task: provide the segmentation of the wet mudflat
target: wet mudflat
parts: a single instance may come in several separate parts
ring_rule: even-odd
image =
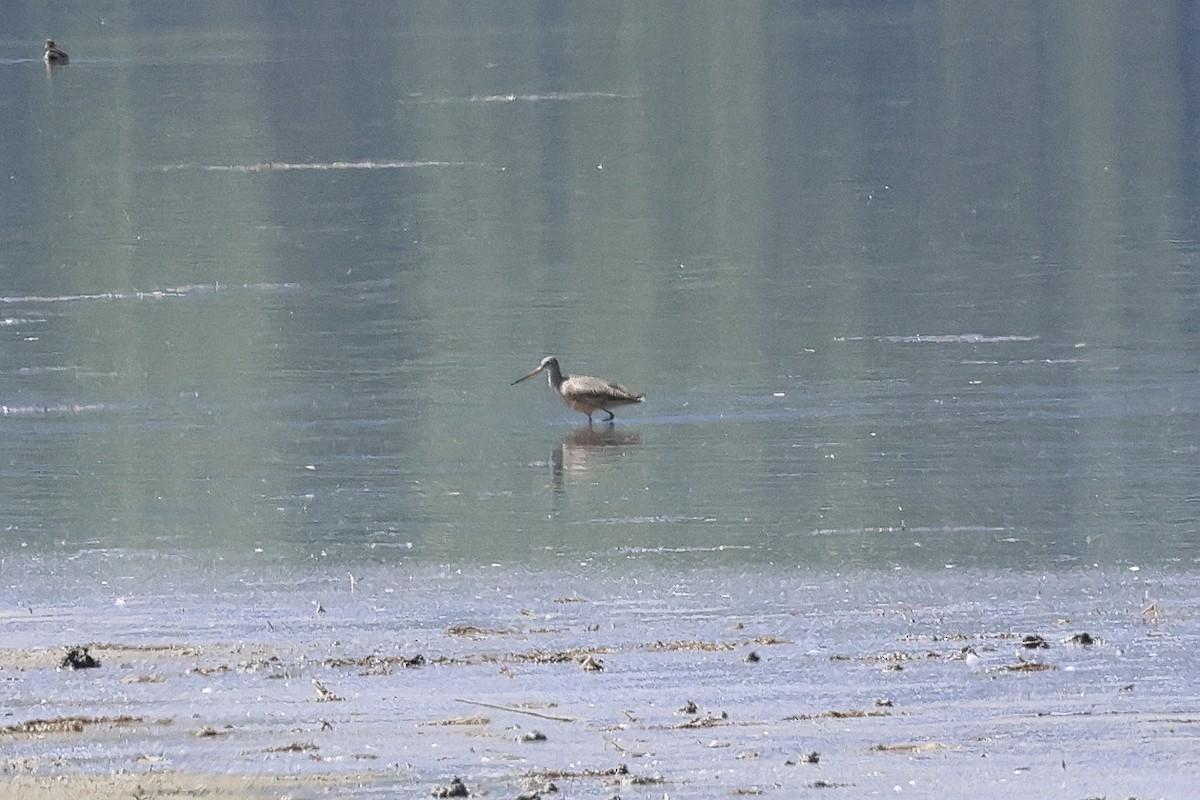
[[[8,698],[0,722],[4,797],[318,796],[649,797],[816,796],[1179,797],[1200,769],[1200,678],[1194,576],[1082,570],[1062,573],[870,572],[840,575],[791,568],[681,567],[669,558],[547,569],[368,566],[327,575],[315,566],[299,580],[236,572],[168,593],[169,575],[154,594],[123,595],[113,581],[99,586],[94,605],[64,605],[30,588],[51,564],[33,558],[21,604],[7,585],[0,670]],[[96,666],[74,670],[63,662],[72,646],[83,646]]]

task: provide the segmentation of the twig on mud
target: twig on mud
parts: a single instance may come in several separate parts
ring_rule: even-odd
[[[457,702],[465,703],[499,710],[530,715],[537,717],[555,721],[566,722],[575,722],[576,718],[553,715],[531,710],[516,707],[460,698],[456,698]]]
[[[604,741],[607,746],[611,746],[615,750],[635,758],[645,757],[651,755],[649,752],[632,751],[622,746],[610,737],[605,736]]]

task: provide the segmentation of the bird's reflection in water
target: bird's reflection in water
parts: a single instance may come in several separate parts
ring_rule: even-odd
[[[585,472],[598,464],[622,457],[628,449],[639,446],[641,442],[641,434],[618,429],[612,423],[601,426],[584,425],[565,437],[552,453],[551,460],[553,485],[556,491],[562,490],[565,475]]]

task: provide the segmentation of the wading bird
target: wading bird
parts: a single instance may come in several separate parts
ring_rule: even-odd
[[[54,40],[48,38],[45,43],[44,61],[50,65],[61,65],[69,62],[68,54],[57,46]]]
[[[591,424],[593,412],[602,411],[608,415],[606,421],[612,420],[615,416],[610,408],[643,402],[645,394],[637,394],[625,387],[596,377],[564,374],[557,359],[548,355],[529,373],[513,382],[513,386],[543,371],[547,372],[549,385],[560,397],[567,406],[573,410],[587,415]]]

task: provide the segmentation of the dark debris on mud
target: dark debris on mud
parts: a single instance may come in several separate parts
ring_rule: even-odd
[[[100,667],[100,662],[90,654],[87,646],[73,646],[68,648],[66,653],[59,664],[59,669],[64,670],[75,670],[96,668]]]
[[[553,769],[547,769],[530,772],[525,774],[525,779],[563,780],[570,779],[621,777],[630,775],[629,767],[622,762],[615,767],[604,769],[563,770]]]
[[[376,654],[372,654],[362,657],[327,658],[322,663],[324,667],[337,669],[352,667],[358,667],[360,676],[389,676],[396,668],[405,669],[412,669],[424,666],[428,663],[424,655],[419,653],[411,656],[383,656]]]
[[[884,717],[891,716],[890,712],[884,711],[872,711],[857,709],[831,710],[817,713],[795,714],[784,717],[784,721],[806,721],[820,719],[850,719],[872,717]]]
[[[0,728],[0,734],[12,735],[23,734],[36,736],[59,733],[81,733],[89,726],[105,725],[110,726],[125,726],[141,724],[146,722],[145,718],[125,715],[96,717],[90,716],[67,716],[48,719],[34,719]],[[169,724],[169,720],[159,720],[154,724]]]
[[[850,655],[842,653],[831,654],[830,660],[882,665],[885,671],[900,672],[907,663],[919,661],[950,660],[978,663],[980,654],[997,652],[997,646],[985,643],[991,641],[1015,642],[1018,648],[1017,662],[988,668],[987,673],[1028,673],[1060,670],[1059,666],[1039,660],[1027,660],[1018,653],[1024,650],[1047,650],[1052,646],[1048,637],[1038,634],[1020,634],[1006,631],[992,634],[953,633],[949,634],[914,634],[901,637],[901,641],[960,645],[948,652],[940,652],[933,649],[910,651],[901,650],[883,653]],[[1103,643],[1101,638],[1084,631],[1073,634],[1061,640],[1062,645],[1088,647]],[[964,641],[978,644],[962,645]]]
[[[1056,665],[1035,661],[1021,661],[1015,664],[1003,665],[988,670],[989,672],[1012,673],[1025,673],[1060,670],[1060,668]]]
[[[470,793],[462,779],[456,775],[447,786],[437,787],[432,792],[432,796],[439,798],[469,797]]]

